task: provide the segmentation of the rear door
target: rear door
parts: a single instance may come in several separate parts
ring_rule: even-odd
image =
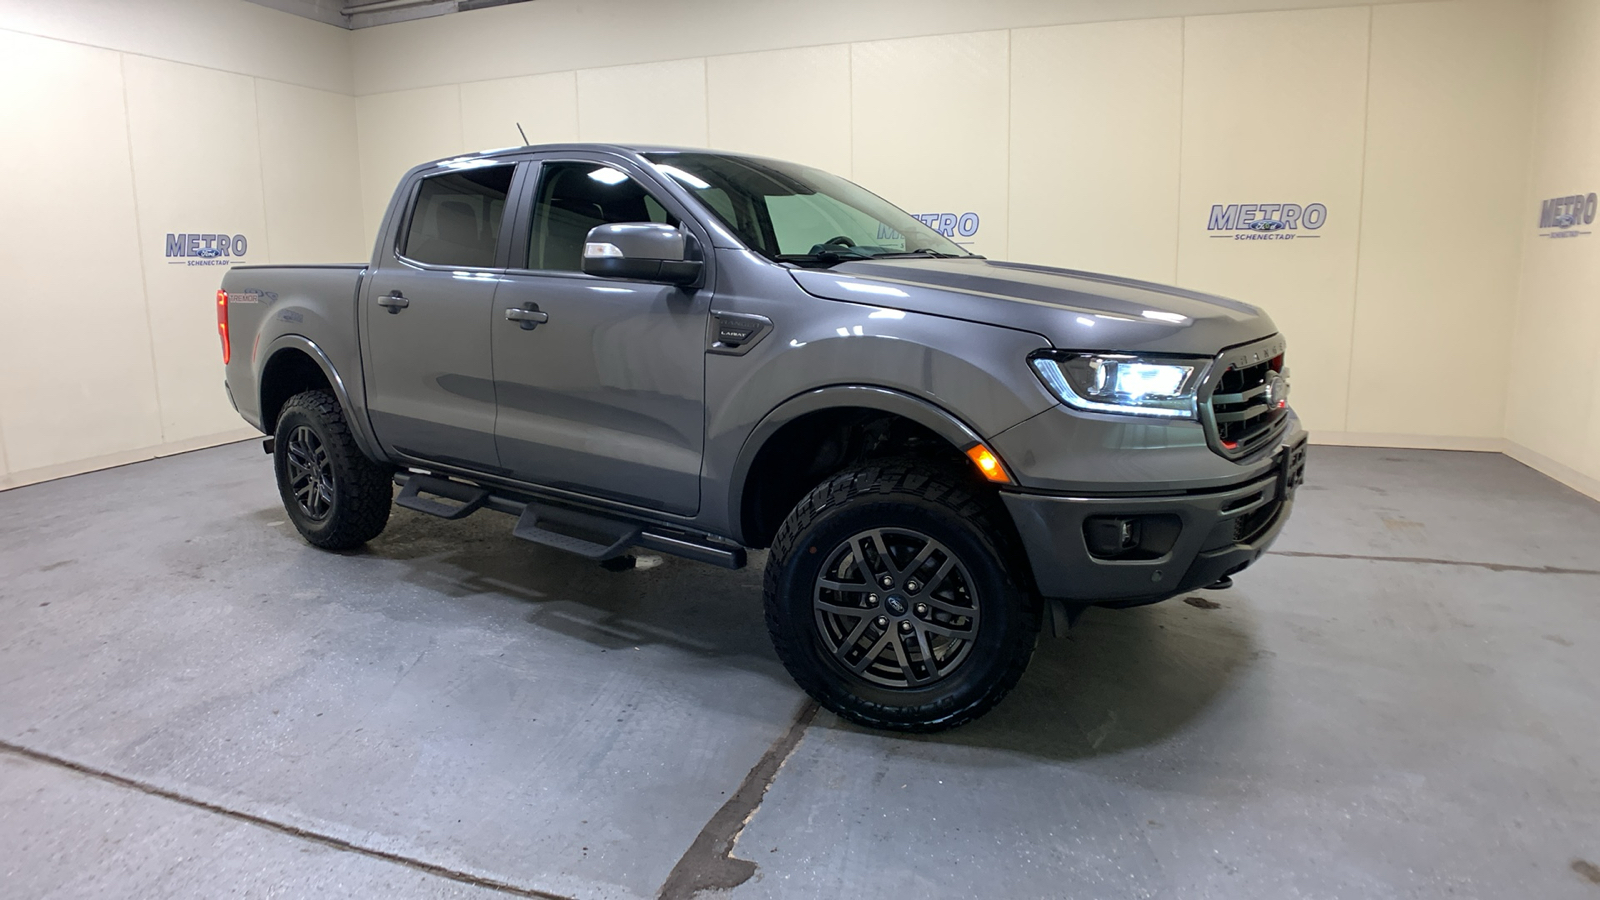
[[[589,276],[580,272],[583,247],[589,228],[608,222],[683,222],[685,211],[632,164],[579,153],[543,158],[538,173],[527,172],[510,268],[495,293],[491,343],[498,412],[496,443],[500,461],[518,480],[600,496],[656,510],[686,515],[697,511],[704,430],[705,349],[710,290],[687,290],[672,285]],[[507,311],[536,309],[548,318],[541,324],[506,319]],[[699,246],[710,246],[702,233]]]
[[[379,240],[385,245],[362,302],[368,408],[377,439],[389,450],[400,455],[485,471],[500,469],[494,438],[495,400],[490,352],[490,320],[496,285],[504,270],[508,239],[503,228],[515,170],[515,163],[452,168],[445,166],[417,181],[398,227]]]

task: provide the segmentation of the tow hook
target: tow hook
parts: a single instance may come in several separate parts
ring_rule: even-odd
[[[1233,587],[1233,581],[1231,576],[1224,576],[1204,589],[1209,590],[1225,590]]]

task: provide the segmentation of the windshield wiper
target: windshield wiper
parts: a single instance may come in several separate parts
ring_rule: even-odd
[[[862,260],[876,258],[872,254],[845,247],[840,247],[836,249],[832,248],[814,253],[796,254],[778,254],[773,258],[780,262],[789,262],[799,264],[816,263],[833,264],[848,260]]]
[[[920,248],[909,251],[896,251],[874,254],[871,258],[877,259],[892,258],[926,257],[943,259],[948,258],[984,258],[973,254],[955,254],[936,251],[929,248]]]
[[[801,265],[812,264],[832,265],[843,261],[862,260],[917,258],[960,259],[982,259],[986,258],[975,254],[958,254],[946,253],[926,248],[904,251],[869,252],[855,247],[837,246],[813,253],[799,254],[779,254],[774,257],[777,261]]]

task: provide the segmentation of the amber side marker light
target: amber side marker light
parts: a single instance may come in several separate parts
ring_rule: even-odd
[[[966,454],[975,464],[986,479],[992,482],[1010,484],[1012,480],[997,456],[985,446],[979,442],[966,450]]]
[[[219,289],[216,294],[217,306],[217,326],[221,342],[223,361],[226,366],[230,361],[231,349],[228,328],[228,296],[225,290]]]

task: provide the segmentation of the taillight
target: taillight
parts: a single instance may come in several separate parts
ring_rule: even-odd
[[[217,325],[221,343],[223,360],[225,365],[230,362],[231,351],[228,327],[228,296],[225,290],[219,289],[216,294],[217,306]]]

